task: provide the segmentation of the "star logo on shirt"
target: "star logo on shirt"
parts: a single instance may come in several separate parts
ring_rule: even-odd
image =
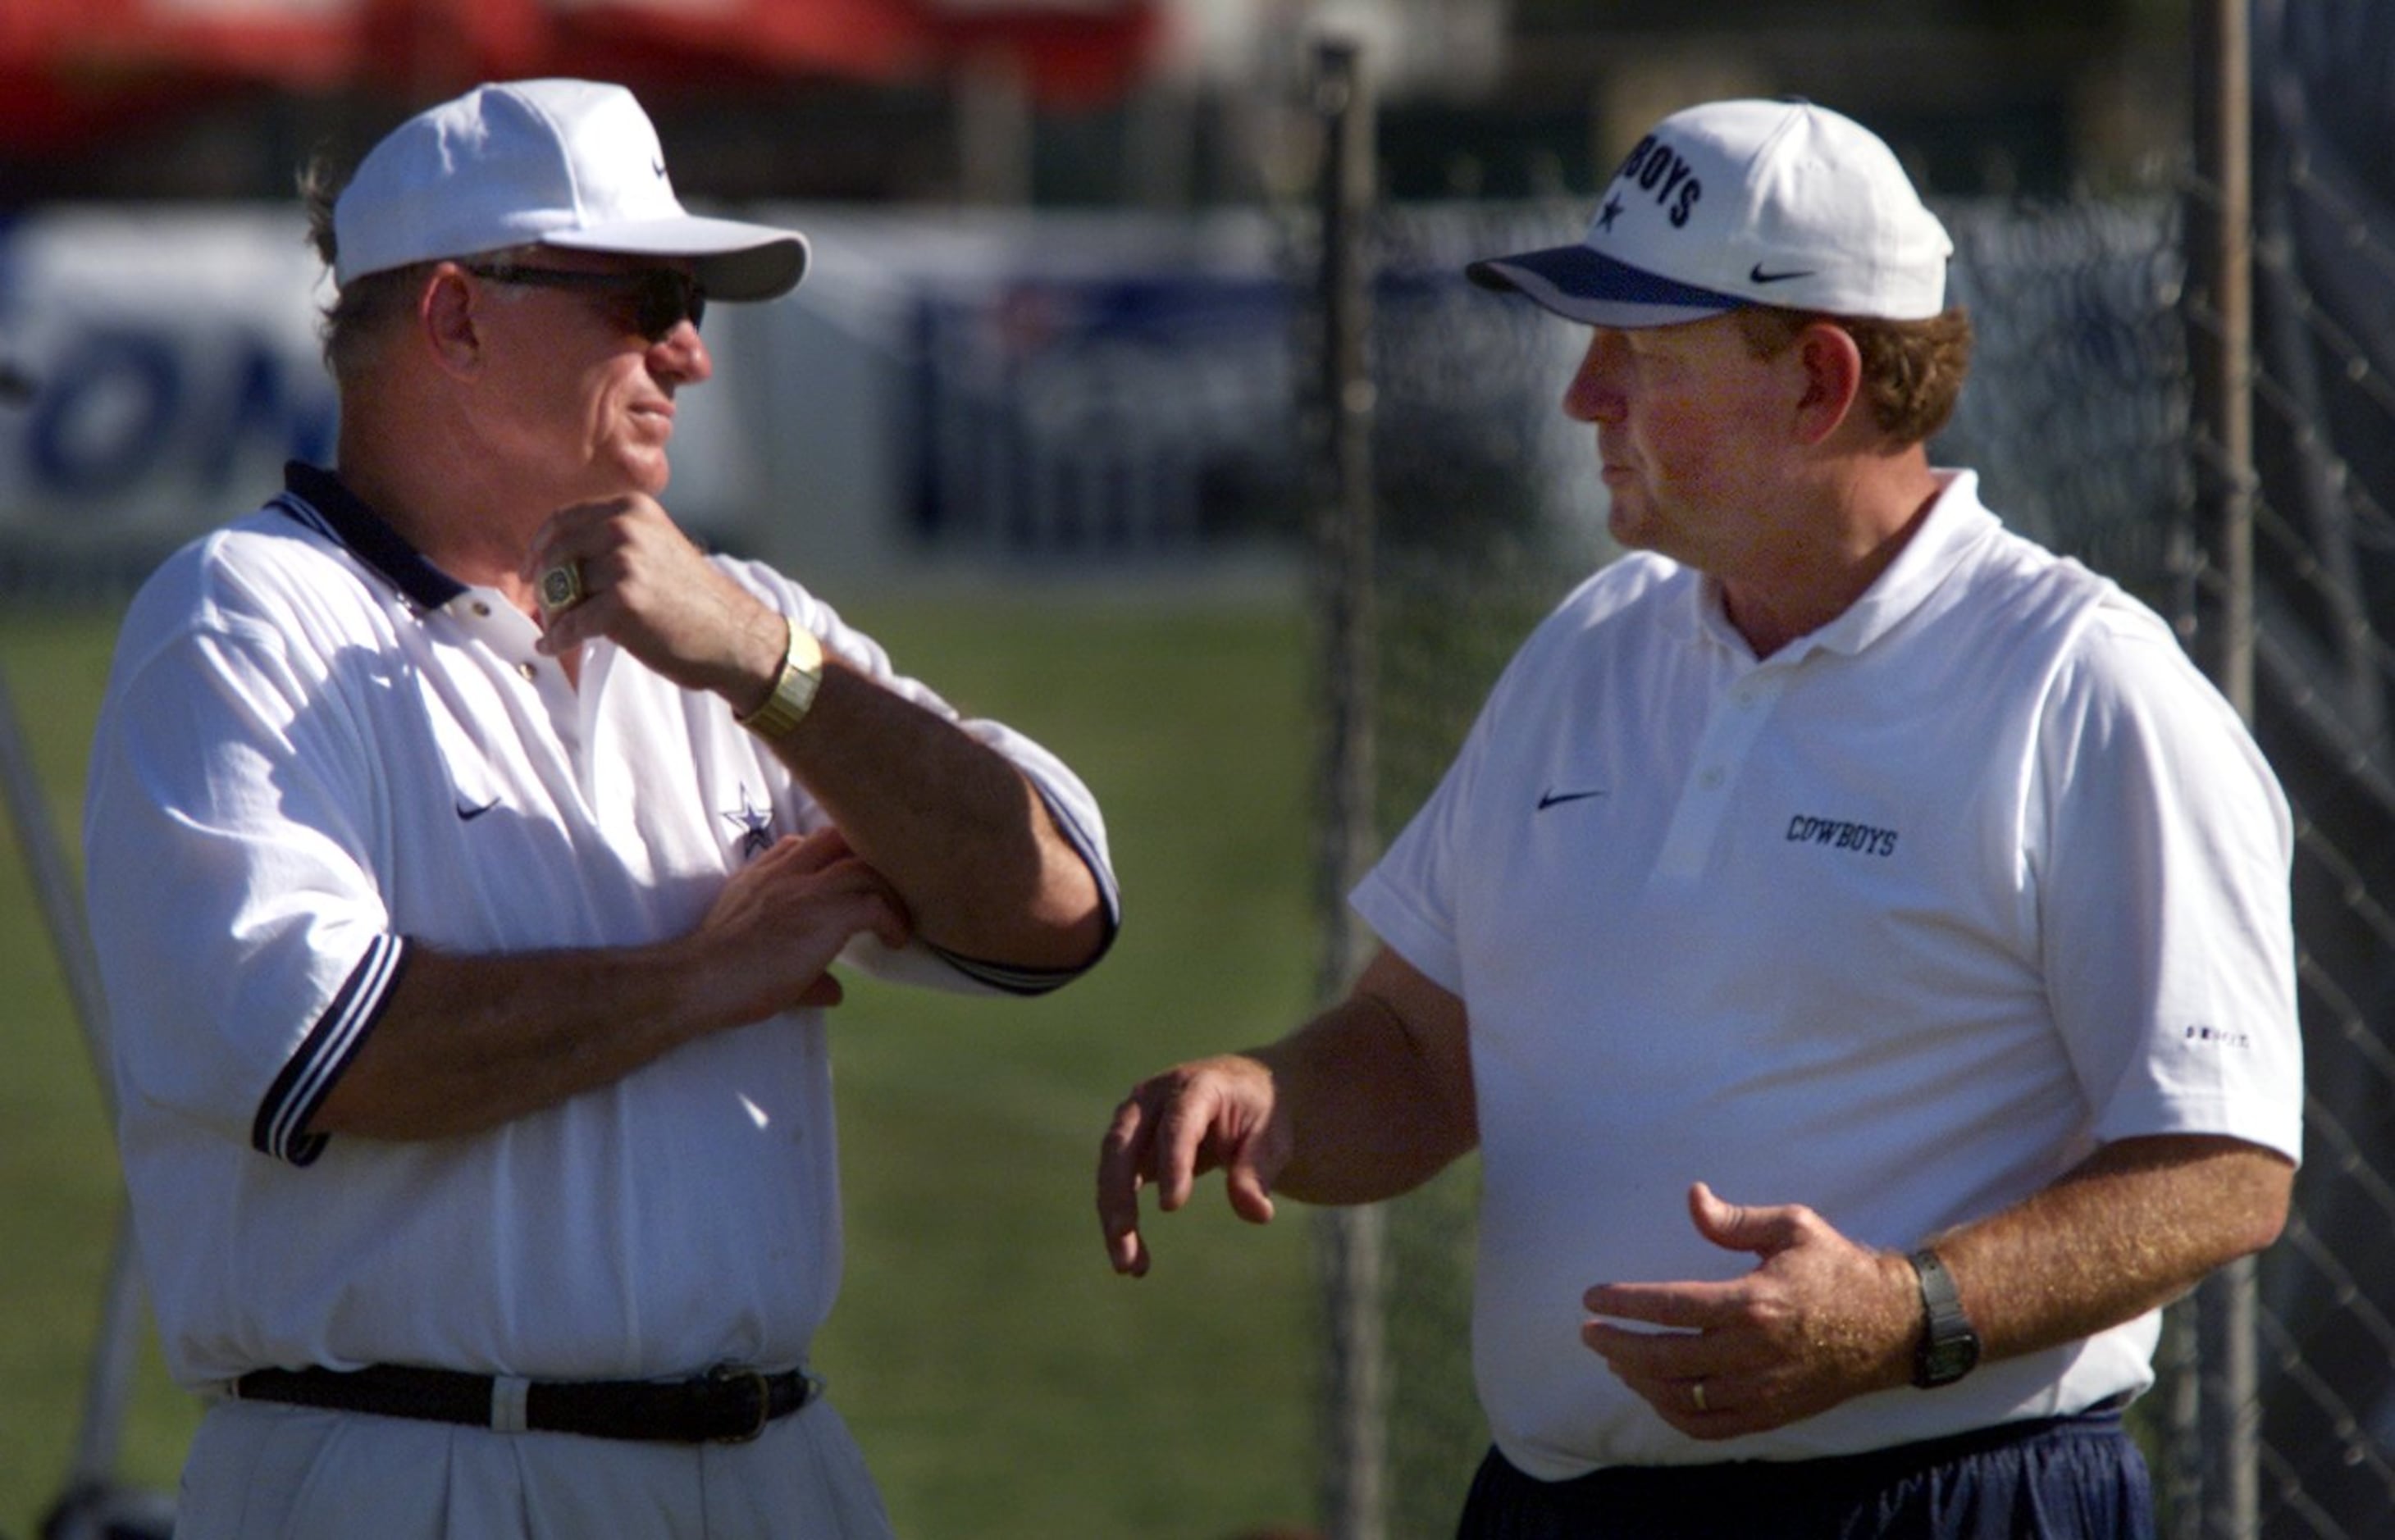
[[[752,804],[744,783],[740,788],[741,807],[738,811],[721,814],[726,821],[741,830],[737,847],[742,861],[749,860],[770,848],[774,840],[772,833],[773,818],[770,809],[760,809]]]
[[[1616,220],[1625,210],[1625,206],[1618,197],[1610,197],[1603,206],[1598,222],[1598,228],[1608,232],[1612,230]]]

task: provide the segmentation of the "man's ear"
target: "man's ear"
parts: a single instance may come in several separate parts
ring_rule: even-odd
[[[419,292],[417,309],[417,335],[441,368],[462,378],[480,371],[484,341],[479,292],[466,273],[453,263],[440,263]]]
[[[1792,348],[1804,381],[1795,415],[1795,429],[1804,444],[1818,444],[1835,433],[1856,409],[1862,385],[1863,364],[1854,337],[1842,327],[1824,320],[1806,325]]]

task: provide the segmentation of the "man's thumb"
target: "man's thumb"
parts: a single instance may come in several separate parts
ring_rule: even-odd
[[[1708,1242],[1727,1249],[1762,1254],[1780,1248],[1785,1243],[1777,1235],[1766,1212],[1724,1202],[1702,1180],[1693,1183],[1688,1191],[1688,1207],[1695,1228]]]

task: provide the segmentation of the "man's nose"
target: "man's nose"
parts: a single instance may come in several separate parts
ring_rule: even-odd
[[[669,376],[681,383],[700,383],[710,377],[712,373],[712,358],[695,322],[685,316],[650,349],[652,371],[662,376]]]
[[[1588,349],[1565,392],[1562,407],[1567,415],[1581,422],[1602,423],[1620,421],[1624,406],[1619,382],[1625,343],[1619,334],[1601,328],[1595,328]]]

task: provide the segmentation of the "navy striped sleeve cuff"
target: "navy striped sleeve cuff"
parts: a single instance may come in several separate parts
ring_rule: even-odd
[[[963,975],[994,988],[1018,995],[1037,995],[1058,989],[1094,967],[1113,946],[1120,926],[1119,890],[1112,871],[1099,852],[1096,842],[1059,800],[1034,779],[1033,783],[1059,829],[1084,862],[1098,887],[1105,914],[1105,931],[1100,946],[1089,961],[1078,967],[1062,969],[1032,968],[969,957],[925,941],[925,947]]]
[[[258,1152],[301,1167],[313,1163],[324,1149],[329,1136],[307,1132],[311,1121],[386,1008],[403,973],[408,954],[404,937],[377,936],[269,1090],[257,1113],[251,1140]]]

